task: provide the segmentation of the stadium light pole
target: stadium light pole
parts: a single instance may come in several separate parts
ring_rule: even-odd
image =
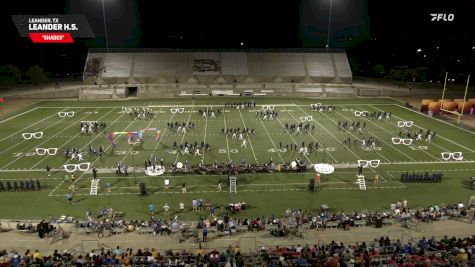
[[[103,16],[105,32],[106,42],[106,50],[108,54],[109,51],[109,45],[108,38],[107,27],[105,11],[104,0],[101,0],[102,6]]]
[[[332,9],[332,4],[333,0],[330,0],[329,17],[328,27],[327,36],[327,40],[326,49],[327,49],[331,48],[329,47],[330,43],[330,37],[331,25]]]

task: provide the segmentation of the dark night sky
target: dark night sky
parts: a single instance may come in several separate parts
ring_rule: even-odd
[[[173,47],[196,48],[237,48],[324,47],[326,42],[330,0],[317,0],[259,1],[255,0],[227,1],[159,1],[105,0],[110,47]],[[461,69],[474,68],[475,24],[472,17],[475,17],[475,0],[430,1],[404,0],[395,1],[377,0],[333,0],[331,40],[331,47],[347,48],[349,57],[366,64],[382,63],[386,65],[408,65],[421,63],[415,56],[415,50],[420,47],[428,56],[426,64],[442,64],[447,68],[452,68],[453,60],[463,59]],[[1,21],[3,30],[0,64],[14,64],[24,69],[36,64],[44,66],[50,73],[81,72],[88,47],[105,47],[101,0],[73,0],[21,1],[3,1]],[[76,44],[58,45],[32,44],[29,38],[20,38],[9,16],[15,14],[51,14],[56,13],[85,14],[97,38],[90,40],[76,40]],[[454,22],[431,22],[429,13],[455,13]]]

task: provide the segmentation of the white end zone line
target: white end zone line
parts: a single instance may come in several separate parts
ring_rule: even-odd
[[[0,121],[0,124],[15,118],[21,116],[37,109],[39,108],[37,107],[34,108],[29,110],[16,115],[2,121]],[[58,109],[58,107],[55,108]]]

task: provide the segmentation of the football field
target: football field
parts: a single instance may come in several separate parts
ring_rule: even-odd
[[[6,181],[37,179],[43,187],[38,191],[0,192],[1,216],[5,218],[41,218],[47,216],[69,215],[83,218],[87,207],[98,213],[102,207],[111,207],[116,211],[124,212],[128,218],[147,218],[147,204],[154,203],[158,208],[168,203],[173,213],[178,212],[178,203],[184,202],[187,210],[182,216],[189,219],[195,219],[205,214],[188,211],[194,198],[209,199],[213,205],[220,206],[235,202],[246,202],[250,208],[241,216],[282,215],[285,209],[292,208],[318,211],[321,204],[327,204],[334,210],[384,210],[397,201],[407,199],[411,207],[461,201],[466,202],[472,193],[469,182],[475,171],[475,133],[409,109],[390,99],[316,99],[304,98],[290,99],[278,98],[242,97],[238,98],[180,98],[153,100],[127,101],[41,102],[0,119],[0,179],[5,186]],[[308,190],[309,179],[315,179],[315,171],[310,169],[303,173],[274,172],[238,174],[238,194],[229,194],[225,184],[222,192],[217,190],[218,181],[227,182],[227,175],[174,174],[167,172],[160,176],[147,176],[143,170],[145,160],[156,157],[163,160],[167,171],[174,162],[189,163],[195,167],[202,161],[207,165],[232,161],[238,164],[244,160],[250,164],[289,163],[298,159],[310,164],[327,163],[335,166],[335,173],[323,175],[315,193]],[[441,183],[401,183],[400,176],[404,173],[444,173]],[[161,131],[158,141],[151,132],[145,130],[142,144],[129,144],[127,134],[114,134],[115,147],[108,137],[110,133],[130,132],[157,127]],[[363,171],[368,190],[360,190],[356,182],[357,160],[372,161]],[[187,155],[173,146],[186,143],[209,144],[210,148],[195,155],[194,150]],[[107,126],[105,131],[87,134],[81,133],[80,122],[104,122]],[[131,117],[126,111],[135,108],[152,108],[155,119],[139,119]],[[89,195],[92,167],[99,169],[100,189],[97,196]],[[67,179],[64,164],[82,164],[90,168],[86,171],[76,170],[74,183]],[[255,133],[243,135],[245,142],[222,133],[222,130],[251,128]],[[223,108],[226,102],[250,102],[255,100],[256,108]],[[73,148],[81,150],[85,156],[82,161],[65,157],[64,150]],[[180,124],[191,122],[196,126],[183,133],[168,125],[176,122]],[[335,105],[334,112],[317,112],[311,108],[311,104]],[[274,119],[257,118],[256,111],[272,110],[278,114]],[[309,130],[300,132],[285,129],[285,125],[297,124],[309,124]],[[115,171],[118,162],[130,166],[128,175],[117,175]],[[89,154],[89,146],[106,148],[105,155],[101,157]],[[360,132],[355,129],[341,129],[338,125],[346,122],[350,127],[353,122],[366,126]],[[378,120],[361,114],[391,113],[391,118]],[[65,196],[73,184],[76,189],[72,206],[68,204]],[[145,182],[149,195],[140,196],[138,182]],[[220,110],[215,117],[201,117],[201,111]],[[361,139],[378,141],[371,148],[371,142],[362,147]],[[428,142],[425,137],[428,130],[437,134]],[[299,147],[314,146],[308,153],[302,154]],[[415,140],[411,135],[422,131],[423,140]],[[187,193],[181,194],[181,184],[186,183]],[[48,164],[52,170],[51,176],[47,176],[45,169]],[[164,180],[170,180],[171,188],[165,189]],[[380,176],[377,183],[373,182],[376,173]],[[104,189],[106,184],[111,184],[110,192]]]

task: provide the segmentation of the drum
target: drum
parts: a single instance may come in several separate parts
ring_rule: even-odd
[[[178,162],[176,165],[176,168],[179,169],[183,168],[183,163],[182,162]]]
[[[135,230],[135,226],[131,224],[130,223],[127,227],[127,231],[129,232],[133,232]]]

